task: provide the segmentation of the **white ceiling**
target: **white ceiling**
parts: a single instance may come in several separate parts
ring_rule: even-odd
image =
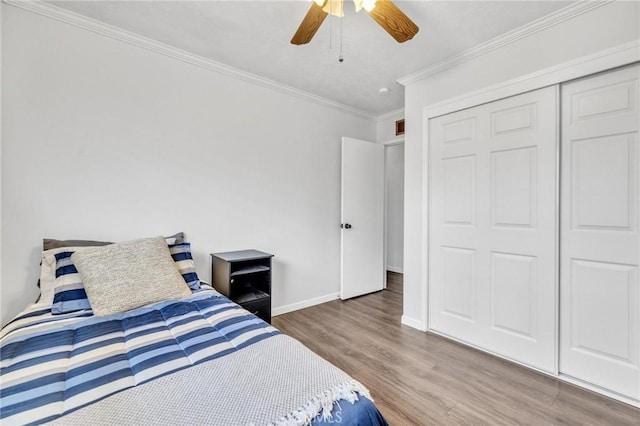
[[[49,1],[54,5],[230,66],[357,109],[372,115],[378,115],[402,108],[404,104],[404,90],[397,80],[569,5],[571,1],[395,1],[396,5],[420,27],[419,33],[410,41],[399,45],[363,11],[355,13],[350,0],[345,0],[345,18],[328,16],[310,44],[299,46],[290,45],[290,40],[310,6],[310,0],[271,1],[267,0],[241,1],[116,1],[93,0],[89,1],[57,1]],[[337,62],[342,41],[344,62]],[[378,94],[381,87],[390,88],[387,95]]]

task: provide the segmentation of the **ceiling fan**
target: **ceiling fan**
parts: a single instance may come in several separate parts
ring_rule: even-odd
[[[419,29],[416,24],[409,19],[391,0],[353,0],[357,12],[364,8],[367,13],[398,42],[402,43],[413,38]],[[299,45],[309,43],[328,14],[336,16],[343,16],[343,0],[313,0],[311,7],[304,18],[291,40],[292,44]]]

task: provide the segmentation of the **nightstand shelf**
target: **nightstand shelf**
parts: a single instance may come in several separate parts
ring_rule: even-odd
[[[229,275],[232,277],[235,277],[243,275],[253,274],[254,273],[270,271],[270,267],[262,265],[251,265],[235,271]]]
[[[254,302],[265,300],[270,298],[270,295],[254,288],[253,286],[243,288],[240,292],[239,291],[240,295],[236,297],[234,301],[239,304]]]
[[[212,280],[215,289],[245,309],[269,323],[271,322],[271,260],[274,255],[256,250],[243,250],[239,251],[216,253],[212,253]]]

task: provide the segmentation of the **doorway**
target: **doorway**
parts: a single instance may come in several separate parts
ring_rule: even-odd
[[[391,289],[392,285],[394,291],[401,291],[404,256],[404,163],[405,147],[403,141],[396,141],[385,145],[385,256],[386,288]]]

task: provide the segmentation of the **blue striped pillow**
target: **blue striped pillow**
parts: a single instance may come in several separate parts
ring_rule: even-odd
[[[186,242],[185,242],[168,246],[172,257],[185,281],[192,290],[196,290],[200,289],[200,281],[195,269],[195,265],[192,257],[190,243]]]
[[[66,251],[55,254],[56,264],[56,283],[54,291],[54,296],[51,311],[52,314],[62,314],[77,311],[91,309],[89,301],[77,270],[71,259],[72,251]]]

